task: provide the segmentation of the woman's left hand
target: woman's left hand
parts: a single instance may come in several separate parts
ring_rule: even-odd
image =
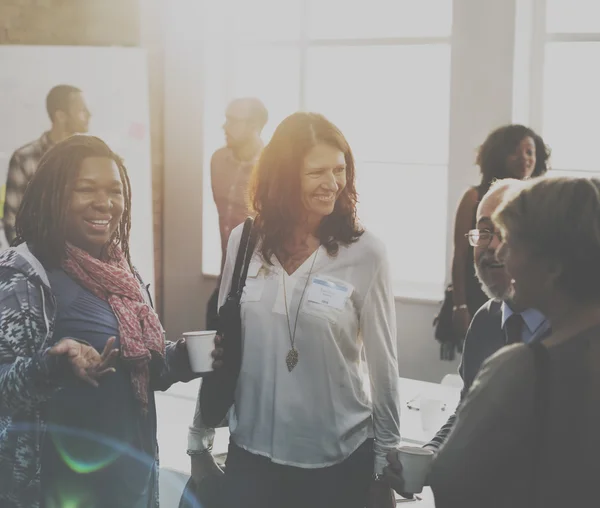
[[[223,340],[221,336],[217,334],[214,340],[214,349],[211,354],[213,361],[212,365],[214,370],[220,369],[223,365],[224,350],[223,347]]]
[[[367,503],[367,508],[394,508],[396,505],[395,496],[393,491],[386,481],[372,481],[370,486],[368,502]]]

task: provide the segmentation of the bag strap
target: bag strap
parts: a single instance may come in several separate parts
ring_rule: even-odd
[[[529,506],[533,508],[538,507],[538,493],[542,483],[542,468],[544,447],[547,441],[545,439],[549,406],[549,386],[550,370],[548,348],[540,341],[536,341],[527,345],[532,349],[534,356],[535,375],[534,390],[534,441],[532,449],[533,456],[532,469],[531,501]]]
[[[244,265],[239,281],[239,288],[238,290],[240,298],[244,288],[246,281],[250,262],[254,253],[255,246],[256,242],[256,237],[255,233],[253,229],[251,229],[246,248],[246,255]]]
[[[254,220],[249,216],[245,221],[237,254],[236,259],[229,296],[240,300],[245,283],[250,262],[254,249],[254,239],[252,233]]]

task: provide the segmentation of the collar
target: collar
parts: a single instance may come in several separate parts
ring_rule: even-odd
[[[256,153],[252,159],[243,161],[238,159],[235,154],[232,148],[226,146],[225,148],[228,156],[232,161],[240,166],[245,166],[250,165],[254,166],[258,161],[262,152],[264,145],[261,143]]]
[[[39,140],[40,143],[42,147],[42,149],[44,153],[55,144],[52,140],[50,136],[50,131],[45,131],[42,135]]]
[[[540,311],[530,308],[520,313],[527,327],[532,335],[547,321],[545,317]],[[503,301],[501,307],[502,316],[501,317],[501,324],[503,330],[505,325],[505,324],[509,317],[515,313],[513,311],[507,303]]]

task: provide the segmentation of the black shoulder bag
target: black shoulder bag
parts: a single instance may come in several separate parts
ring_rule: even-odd
[[[242,326],[240,312],[241,308],[240,303],[246,280],[249,264],[253,254],[255,245],[255,236],[253,232],[253,219],[249,217],[245,221],[232,279],[231,289],[223,306],[219,309],[218,318],[218,334],[222,337],[223,359],[223,366],[203,378],[200,393],[200,407],[203,424],[214,428],[222,422],[234,401],[234,395],[240,370],[242,357],[242,342],[241,338]]]
[[[443,301],[439,312],[435,317],[433,323],[435,339],[440,343],[440,359],[450,361],[454,360],[456,351],[462,352],[462,341],[457,339],[454,331],[453,320],[453,288],[451,284],[446,287]]]

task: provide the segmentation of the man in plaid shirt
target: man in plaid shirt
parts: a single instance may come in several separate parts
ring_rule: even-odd
[[[46,98],[46,106],[52,125],[51,129],[43,134],[40,138],[16,150],[10,159],[7,177],[3,219],[5,235],[8,242],[12,243],[16,235],[14,227],[17,213],[27,186],[37,168],[40,159],[50,147],[73,134],[87,132],[91,114],[88,110],[80,89],[69,85],[58,85],[51,89]]]

